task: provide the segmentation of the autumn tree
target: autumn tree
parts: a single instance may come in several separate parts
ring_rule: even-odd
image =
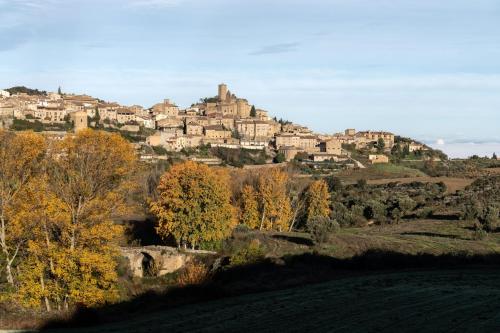
[[[229,235],[234,225],[234,210],[230,202],[229,180],[226,171],[219,169],[212,169],[203,164],[187,161],[187,162],[175,165],[161,177],[158,189],[158,199],[151,203],[151,210],[158,218],[157,232],[163,239],[172,235],[180,246],[190,246],[194,248],[204,241],[215,241],[223,239]]]
[[[16,134],[0,130],[0,247],[3,255],[2,265],[5,270],[8,283],[14,285],[14,279],[12,268],[14,261],[25,243],[22,231],[10,223],[10,219],[14,213],[12,210],[12,205],[17,196],[21,193],[35,174],[39,171],[42,160],[45,154],[46,146],[44,138],[31,132],[24,132]]]
[[[330,194],[328,190],[328,184],[323,180],[316,180],[310,184],[306,194],[306,207],[307,220],[317,217],[328,217],[331,211],[330,208]]]
[[[252,186],[247,184],[243,187],[241,195],[241,202],[240,223],[244,224],[253,229],[259,228],[259,213],[258,206],[257,193]]]
[[[127,208],[124,202],[131,185],[127,180],[134,172],[136,165],[136,156],[130,144],[119,135],[90,130],[80,131],[75,137],[68,137],[59,144],[53,154],[49,171],[51,187],[58,196],[65,204],[71,215],[71,220],[69,234],[70,249],[74,249],[86,240],[82,232],[87,228],[110,218],[124,213]]]
[[[288,176],[285,172],[278,168],[273,168],[271,171],[261,174],[258,181],[258,191],[260,218],[261,219],[259,229],[270,230],[276,230],[281,231],[290,229],[289,228],[292,217],[292,209],[287,189]]]
[[[71,304],[79,303],[87,305],[100,304],[117,296],[116,282],[117,278],[115,257],[118,253],[117,239],[121,232],[121,228],[113,223],[112,218],[126,212],[125,198],[132,187],[128,181],[136,166],[136,157],[131,145],[120,136],[99,131],[85,130],[74,136],[67,137],[52,148],[47,168],[46,184],[40,183],[27,201],[32,202],[31,207],[26,207],[26,219],[37,222],[28,249],[28,259],[20,268],[22,280],[20,284],[19,295],[25,304],[34,304],[41,299],[58,307],[66,308]]]

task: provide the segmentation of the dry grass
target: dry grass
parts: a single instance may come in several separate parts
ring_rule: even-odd
[[[178,277],[177,281],[179,286],[198,285],[203,283],[207,281],[208,275],[208,270],[206,266],[202,263],[195,261],[191,261],[187,263],[182,272]]]
[[[374,185],[378,185],[387,184],[392,182],[409,183],[414,182],[433,183],[437,183],[442,182],[446,185],[447,189],[447,193],[453,193],[459,190],[463,189],[472,183],[475,179],[465,178],[441,177],[427,177],[417,177],[397,178],[381,179],[377,179],[367,180],[368,184]]]

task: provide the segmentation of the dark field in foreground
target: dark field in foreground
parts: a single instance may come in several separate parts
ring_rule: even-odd
[[[435,270],[377,274],[340,279],[324,283],[271,292],[253,294],[185,306],[173,309],[158,311],[128,319],[124,315],[123,322],[71,330],[52,330],[56,332],[187,332],[198,331],[215,332],[220,331],[245,332],[266,331],[270,332],[288,331],[383,332],[500,332],[500,270],[490,269],[467,270]]]

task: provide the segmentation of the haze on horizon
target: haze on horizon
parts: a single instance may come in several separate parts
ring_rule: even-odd
[[[188,106],[202,97],[215,95],[217,83],[226,82],[233,92],[277,116],[306,125],[319,132],[336,132],[348,127],[360,129],[383,129],[431,143],[440,139],[452,144],[486,143],[500,153],[500,42],[500,3],[495,0],[382,0],[378,1],[360,0],[278,0],[274,1],[184,0],[0,0],[0,88],[18,85],[53,91],[60,85],[67,92],[84,93],[125,104],[140,104],[148,107],[164,98],[170,98],[182,106]]]

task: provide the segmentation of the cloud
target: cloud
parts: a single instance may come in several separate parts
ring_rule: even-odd
[[[179,5],[184,0],[130,0],[129,2],[129,6],[134,7],[151,7],[158,8],[167,7],[171,7]]]
[[[257,50],[250,53],[248,54],[253,55],[260,55],[273,54],[286,53],[296,51],[298,47],[301,44],[298,42],[292,42],[290,43],[281,43],[270,45],[265,46]]]

